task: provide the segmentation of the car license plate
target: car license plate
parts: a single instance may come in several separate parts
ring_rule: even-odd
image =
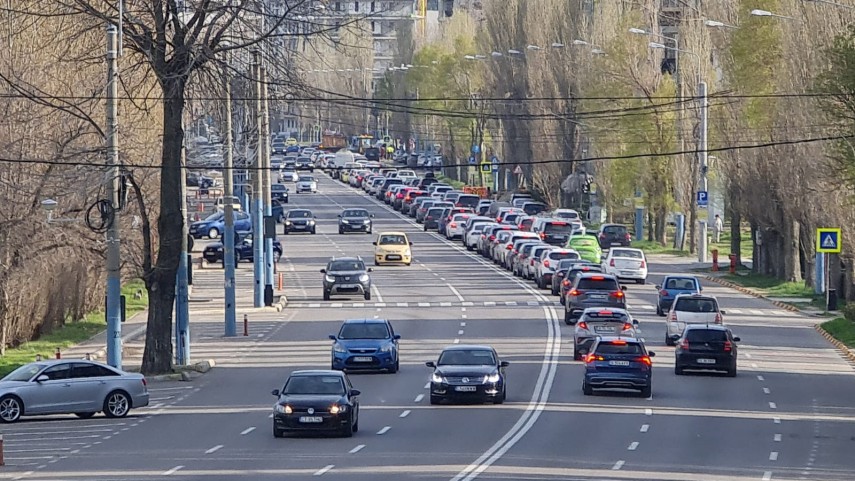
[[[619,242],[613,242],[609,245],[614,246],[619,246],[622,244]]]
[[[588,296],[588,297],[593,300],[602,300],[606,298],[606,296],[601,294],[592,294]]]
[[[335,287],[337,287],[341,289],[355,289],[357,285],[353,284],[339,284]]]
[[[301,416],[298,420],[302,423],[321,423],[323,422],[323,418],[319,416]]]
[[[595,332],[615,332],[615,328],[611,326],[602,326],[600,327],[596,327],[594,328]]]
[[[625,361],[613,360],[614,361],[609,361],[609,365],[614,366],[629,366],[629,361]]]
[[[632,275],[635,273],[632,271],[621,271],[621,274],[624,275]]]
[[[713,359],[701,358],[696,360],[700,364],[715,364],[717,360]]]
[[[388,260],[400,260],[401,258],[401,256],[399,255],[388,255],[386,256]]]
[[[371,357],[367,357],[362,356],[358,357],[354,357],[354,362],[372,362],[373,360],[373,358]]]
[[[476,386],[456,386],[454,391],[463,392],[473,392],[477,390]]]

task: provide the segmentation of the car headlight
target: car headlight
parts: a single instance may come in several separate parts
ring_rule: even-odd
[[[314,225],[315,223],[315,221],[314,220],[310,220],[308,223],[310,224],[308,225]]]
[[[288,220],[285,220],[284,223],[285,225],[289,225],[292,223]]]
[[[411,256],[411,251],[408,249],[404,251],[404,256]]]
[[[333,404],[330,408],[330,413],[333,414],[337,414],[346,412],[347,408],[347,405],[343,405]]]
[[[380,348],[380,352],[392,352],[394,346],[392,343],[388,343],[386,344]]]
[[[499,382],[500,378],[500,376],[498,372],[485,376],[484,381],[484,382],[489,383],[495,383]]]
[[[344,346],[339,343],[335,343],[333,347],[334,352],[341,353],[346,353],[347,351],[344,347]]]
[[[341,222],[344,224],[349,224],[350,222],[348,220],[344,219],[343,218]]]
[[[275,404],[274,408],[275,412],[285,414],[289,414],[293,413],[293,410],[290,405]]]
[[[433,373],[431,377],[431,382],[436,383],[442,383],[444,380],[442,376],[437,374],[438,373]]]
[[[335,278],[334,276],[326,275],[325,278],[326,282],[331,282],[329,283],[335,282]]]
[[[371,222],[370,219],[364,219],[363,222],[365,224],[369,224]]]
[[[371,279],[370,278],[368,274],[362,274],[359,279],[361,283],[362,282],[367,282]]]

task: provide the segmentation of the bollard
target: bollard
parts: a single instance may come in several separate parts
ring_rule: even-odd
[[[244,329],[243,334],[244,336],[248,336],[248,318],[246,314],[244,316]]]
[[[719,269],[718,260],[718,256],[719,252],[716,248],[711,250],[712,258],[712,271],[718,271]]]
[[[85,355],[85,360],[91,360],[91,354],[87,352]]]
[[[57,359],[61,359],[61,351],[59,347],[57,347],[55,353],[55,358]]]
[[[0,434],[0,466],[5,466],[4,455],[4,449],[3,445],[4,443],[3,436],[4,435]]]
[[[283,273],[280,272],[278,276],[278,290],[283,290],[284,278],[284,277]]]
[[[735,254],[731,254],[729,255],[730,263],[729,270],[730,274],[735,274],[736,272],[736,260],[737,256]]]
[[[43,360],[43,358],[41,354],[37,354],[35,360],[37,362],[39,362]]]

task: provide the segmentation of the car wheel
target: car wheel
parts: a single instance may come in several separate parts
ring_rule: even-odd
[[[559,294],[558,290],[553,287],[552,289],[551,287],[551,293],[554,297],[554,295],[558,295]]]
[[[569,311],[565,310],[564,317],[565,324],[570,325],[572,324],[572,319],[571,315]]]
[[[665,338],[665,342],[666,346],[675,346],[675,342],[674,341],[673,342],[666,331]]]
[[[211,239],[216,239],[218,236],[219,238],[219,233],[218,229],[214,228],[211,228],[208,233],[208,237]]]
[[[405,263],[406,266],[411,266],[411,262],[407,262],[409,263]]]
[[[582,358],[581,353],[576,345],[574,343],[574,348],[573,355],[574,361],[580,361]]]
[[[584,395],[589,396],[589,395],[593,395],[593,388],[585,382],[583,380],[582,390]]]
[[[358,410],[357,413],[357,417],[356,421],[353,425],[353,432],[355,433],[359,431],[359,421]]]
[[[684,368],[681,366],[675,364],[675,366],[674,371],[675,375],[683,375],[684,371]]]
[[[311,232],[311,234],[314,234],[312,235],[316,234],[316,230],[314,227]]]
[[[239,252],[236,251],[234,252],[235,266],[241,261],[241,256]]]
[[[289,234],[289,230],[288,229],[284,229],[283,232],[284,235],[288,235]]]
[[[352,437],[353,435],[354,430],[353,419],[352,414],[351,417],[343,428],[341,433],[343,437]]]
[[[640,393],[641,397],[649,398],[651,396],[652,392],[652,385],[648,385],[641,389]]]
[[[79,413],[74,413],[76,416],[82,419],[88,419],[93,417],[96,413],[94,412],[83,412]]]
[[[125,417],[130,410],[131,403],[128,395],[122,391],[114,391],[108,394],[103,404],[103,410],[105,415],[109,418],[118,418]]]
[[[638,279],[640,280],[636,280],[637,285],[638,284],[642,284],[642,285],[646,283],[646,279]]]
[[[323,298],[325,301],[329,301],[330,299],[330,291],[326,290],[324,290],[323,293]]]
[[[441,402],[442,398],[438,396],[432,395],[430,395],[430,404],[433,405],[439,405]]]
[[[364,294],[364,300],[371,300],[371,293],[369,288]]]
[[[727,371],[727,377],[736,377],[737,375],[737,367],[735,363],[734,363],[733,367]]]
[[[538,288],[540,289],[544,289],[545,287],[544,283],[543,285],[543,281],[542,277],[536,277],[535,280]]]
[[[341,234],[339,235],[344,234],[343,228],[342,230],[341,227],[338,231],[338,233]]]
[[[656,310],[656,315],[659,316],[664,316],[663,310],[661,308],[657,303]]]
[[[371,235],[372,233],[372,229],[369,228],[366,232],[367,234]]]
[[[13,423],[18,421],[23,413],[23,405],[20,399],[15,396],[9,395],[0,399],[0,422],[7,423]]]
[[[283,438],[285,433],[284,432],[283,430],[279,429],[274,425],[273,430],[273,434],[275,438]]]

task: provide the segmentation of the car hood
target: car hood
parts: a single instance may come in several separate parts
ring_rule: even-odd
[[[390,342],[390,339],[338,339],[337,342],[348,349],[378,349]]]
[[[363,274],[364,274],[368,273],[365,271],[328,271],[327,273],[328,275],[341,276],[353,276],[358,277]]]
[[[497,371],[497,367],[490,365],[441,365],[436,368],[436,373],[442,375],[449,376],[480,376],[489,375]]]
[[[195,227],[197,228],[204,227],[215,224],[218,221],[197,221],[190,224],[190,227]]]
[[[367,217],[342,217],[342,220],[353,221],[360,221],[371,220]]]
[[[298,395],[284,394],[279,397],[278,404],[288,404],[294,407],[309,407],[326,410],[331,404],[343,404],[347,402],[342,395],[330,395],[310,394]]]

